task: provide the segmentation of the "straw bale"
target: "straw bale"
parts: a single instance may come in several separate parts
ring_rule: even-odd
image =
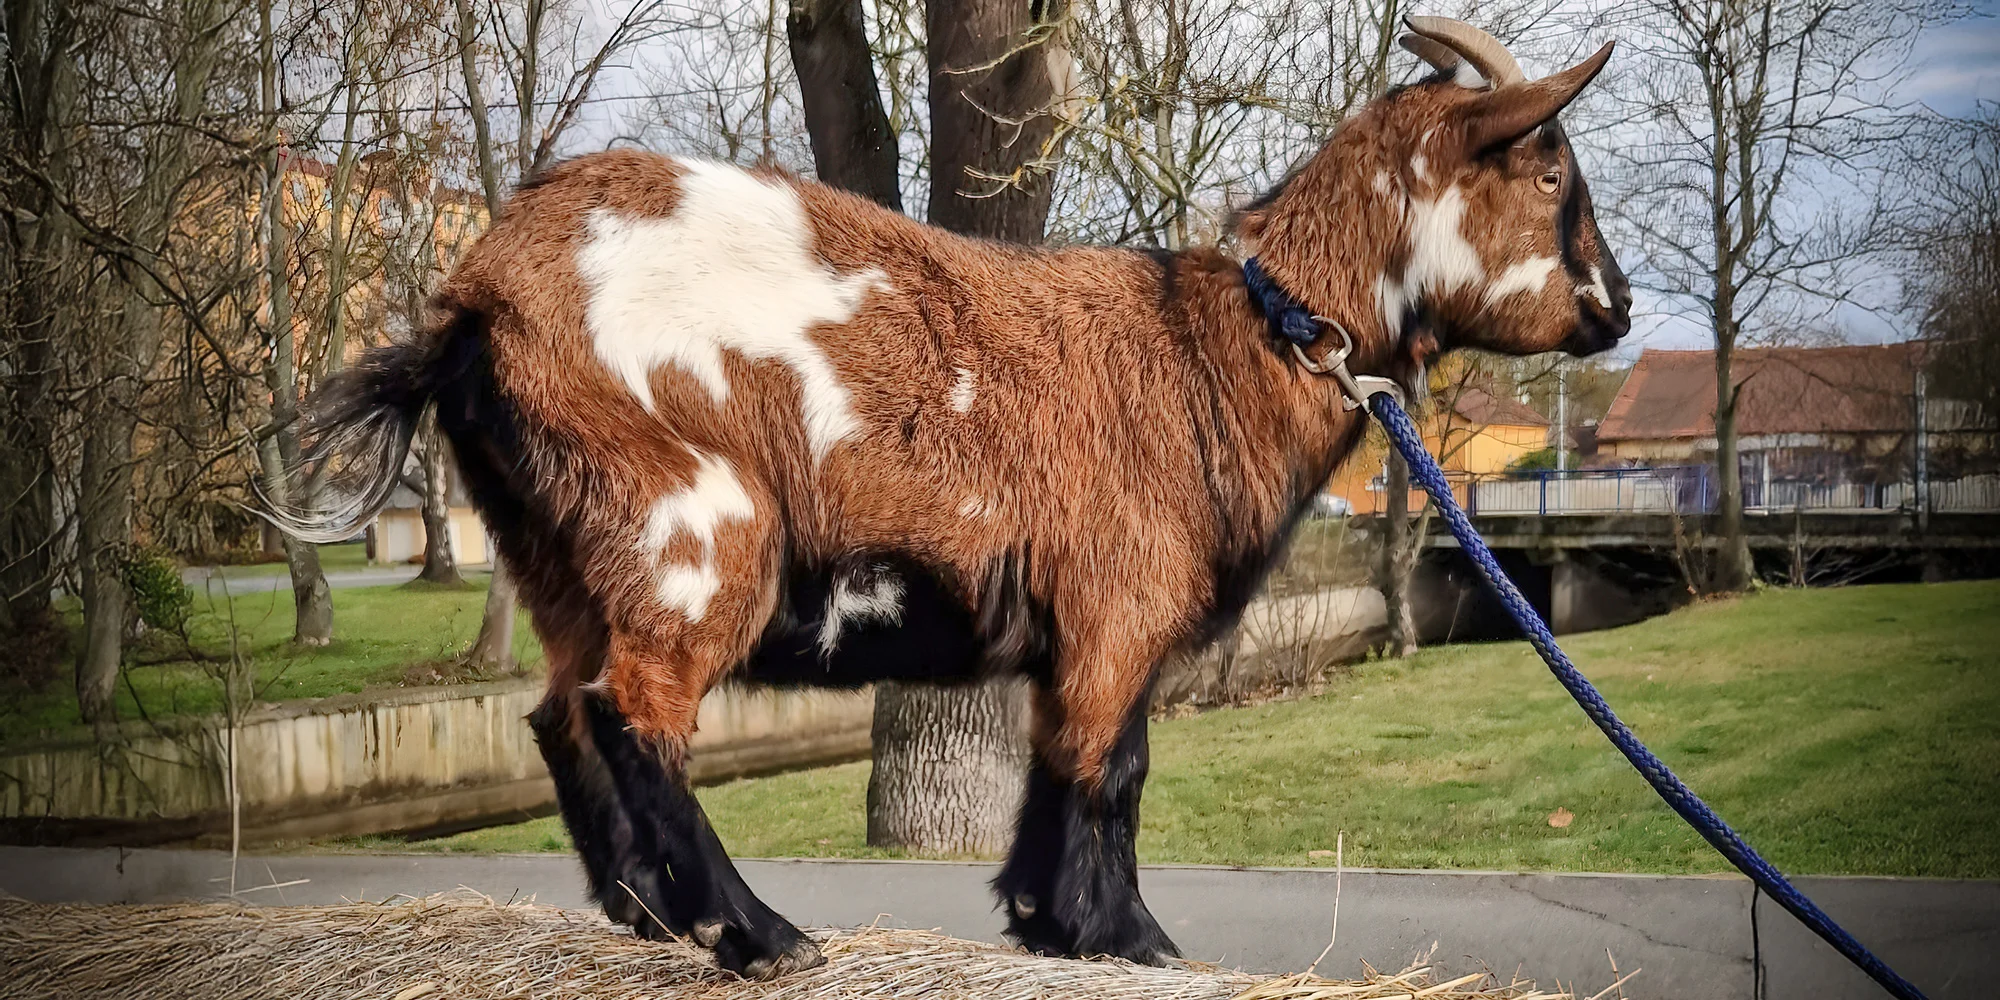
[[[318,907],[251,906],[229,903],[100,906],[39,904],[0,899],[0,998],[83,1000],[579,1000],[886,1000],[893,997],[932,1000],[1365,1000],[1407,996],[1439,1000],[1558,1000],[1566,995],[1535,992],[1530,984],[1499,985],[1483,974],[1434,983],[1424,968],[1344,984],[1310,976],[1261,977],[1193,962],[1155,969],[1122,962],[1052,959],[922,931],[878,928],[808,930],[829,959],[818,968],[771,983],[746,982],[713,966],[706,952],[687,943],[643,941],[611,926],[600,914],[521,903],[500,903],[468,890],[424,898]]]

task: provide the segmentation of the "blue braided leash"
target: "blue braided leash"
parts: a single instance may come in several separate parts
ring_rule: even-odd
[[[1290,344],[1302,365],[1314,373],[1333,375],[1355,405],[1365,402],[1409,466],[1413,479],[1430,494],[1461,547],[1553,673],[1589,717],[1677,814],[1761,889],[1899,1000],[1924,1000],[1922,993],[1859,943],[1747,844],[1632,733],[1559,647],[1545,622],[1512,582],[1458,504],[1443,473],[1422,443],[1421,435],[1397,399],[1397,391],[1388,379],[1350,374],[1345,363],[1353,340],[1336,322],[1314,315],[1252,258],[1242,263],[1247,293],[1269,323],[1272,335]],[[1316,362],[1304,350],[1320,340],[1328,324],[1340,333],[1344,345]]]
[[[1444,474],[1425,448],[1418,429],[1392,394],[1378,391],[1368,399],[1368,406],[1409,466],[1412,478],[1431,496],[1461,548],[1558,679],[1584,711],[1670,807],[1755,884],[1889,992],[1902,1000],[1923,1000],[1923,994],[1851,936],[1742,839],[1637,738],[1562,651],[1542,618],[1510,579],[1456,501]]]

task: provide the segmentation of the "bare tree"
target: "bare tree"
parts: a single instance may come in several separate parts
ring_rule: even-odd
[[[1915,261],[1914,285],[1926,335],[1933,343],[1926,363],[1927,395],[1941,411],[1931,423],[1937,430],[1956,430],[1970,438],[1947,455],[1960,475],[1995,471],[2000,459],[1993,446],[2000,431],[2000,321],[2000,213],[2000,107],[1985,105],[1973,120],[1944,123],[1926,149],[1934,169],[1925,182],[1925,211],[1914,231],[1919,239]]]
[[[818,176],[823,182],[858,193],[888,208],[902,211],[897,137],[881,98],[872,53],[865,31],[862,0],[793,0],[785,26]]]
[[[77,269],[67,266],[77,248],[51,192],[29,178],[28,169],[45,176],[66,176],[69,155],[62,125],[71,113],[77,76],[68,53],[78,27],[78,15],[69,5],[28,0],[10,4],[0,27],[6,34],[0,53],[0,125],[9,139],[2,155],[23,169],[10,169],[0,197],[8,209],[0,217],[0,303],[5,309],[0,342],[0,653],[31,674],[42,674],[50,665],[25,662],[62,644],[50,597],[59,570],[55,415],[51,412],[60,381],[58,343],[64,332],[65,285],[76,280]]]
[[[1826,312],[1869,284],[1860,275],[1886,228],[1887,150],[1911,135],[1917,118],[1892,105],[1886,94],[1907,61],[1911,39],[1946,7],[1930,0],[1635,0],[1626,34],[1634,43],[1618,86],[1600,88],[1635,134],[1610,149],[1619,166],[1608,173],[1616,218],[1642,237],[1632,243],[1643,258],[1634,280],[1659,294],[1661,307],[1693,317],[1709,328],[1715,345],[1715,457],[1719,490],[1719,544],[1712,587],[1730,591],[1748,586],[1755,575],[1744,531],[1737,428],[1741,381],[1734,368],[1734,350],[1766,329],[1796,325],[1801,312]]]
[[[267,122],[264,195],[260,203],[267,234],[264,252],[267,271],[266,300],[271,354],[264,373],[271,396],[271,433],[259,443],[265,487],[279,504],[289,505],[308,486],[299,475],[300,461],[298,334],[294,326],[290,229],[286,215],[286,138],[280,134],[279,65],[273,0],[259,0],[260,103]],[[323,646],[331,642],[333,622],[331,594],[320,564],[317,546],[285,535],[282,541],[294,594],[295,616],[294,641],[302,645]]]
[[[117,313],[91,332],[90,344],[76,344],[80,442],[78,466],[76,556],[85,616],[84,645],[78,656],[76,679],[79,710],[84,720],[101,724],[115,717],[113,698],[130,608],[122,573],[131,540],[134,502],[134,445],[148,386],[173,319],[200,326],[216,305],[205,289],[195,288],[203,271],[180,255],[188,247],[176,225],[214,167],[213,108],[231,106],[232,95],[214,94],[229,46],[240,41],[240,8],[224,0],[188,0],[156,9],[95,11],[98,46],[83,53],[88,92],[79,84],[80,111],[117,131],[135,130],[141,141],[101,146],[90,178],[38,178],[46,187],[72,181],[56,200],[94,254],[107,262],[105,295],[115,297]]]

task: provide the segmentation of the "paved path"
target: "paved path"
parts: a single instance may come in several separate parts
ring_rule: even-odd
[[[1622,970],[1644,969],[1626,988],[1627,997],[1757,1000],[1760,975],[1765,1000],[1875,999],[1880,991],[1740,878],[1444,872],[1349,871],[1341,884],[1340,935],[1321,971],[1353,976],[1364,959],[1379,968],[1397,966],[1438,943],[1433,961],[1448,971],[1475,971],[1486,961],[1503,977],[1518,969],[1547,986],[1573,984],[1584,998],[1610,984],[1607,948]],[[1302,971],[1325,946],[1336,881],[1332,870],[1151,866],[1141,870],[1142,889],[1152,909],[1189,957],[1260,971]],[[1989,997],[2000,978],[2000,882],[1807,877],[1801,887],[1935,999]],[[742,861],[744,876],[772,906],[802,924],[859,925],[879,918],[901,926],[934,927],[962,937],[998,941],[1002,924],[986,893],[993,865],[931,862]],[[568,856],[323,855],[246,857],[238,871],[248,899],[270,903],[311,904],[470,887],[502,899],[529,895],[566,908],[585,905],[577,863]],[[141,902],[212,897],[227,890],[228,856],[212,852],[0,848],[0,892],[42,901]],[[304,880],[275,890],[254,887]]]
[[[409,582],[419,574],[421,566],[409,565],[332,572],[326,574],[329,587],[335,589],[394,585]],[[227,579],[228,590],[233,594],[260,593],[290,589],[290,577],[286,572],[268,572],[255,573],[229,572]],[[214,567],[189,567],[182,571],[182,580],[198,591],[211,587],[211,579],[229,571]],[[460,566],[461,572],[469,576],[488,572],[490,568],[483,564],[474,566]],[[221,594],[222,580],[213,580],[213,592]]]

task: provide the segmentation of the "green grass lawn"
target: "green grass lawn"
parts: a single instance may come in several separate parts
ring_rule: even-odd
[[[196,649],[212,656],[227,656],[232,622],[239,646],[253,666],[260,701],[321,697],[429,680],[421,665],[446,660],[463,651],[477,634],[483,611],[486,578],[479,576],[462,588],[447,589],[419,583],[386,587],[334,589],[335,639],[328,647],[313,649],[292,646],[294,610],[290,588],[223,598],[220,586],[197,586],[190,636]],[[182,661],[128,664],[118,690],[119,718],[153,717],[219,711],[222,706],[221,687],[213,675],[224,663]],[[70,678],[65,674],[36,692],[0,691],[0,745],[72,732],[80,725]],[[524,666],[539,666],[541,650],[523,614],[517,622],[515,649]],[[170,647],[154,638],[134,658],[143,661],[160,657]]]
[[[2000,581],[1764,593],[1694,606],[1636,626],[1566,638],[1566,646],[1629,724],[1735,827],[1781,868],[1796,873],[2000,877],[2000,653]],[[1142,861],[1271,865],[1331,865],[1308,852],[1331,848],[1344,829],[1350,866],[1702,873],[1728,871],[1728,865],[1666,808],[1578,710],[1525,643],[1430,648],[1405,661],[1364,664],[1317,698],[1227,710],[1155,724],[1139,851]],[[864,845],[863,803],[868,765],[861,763],[715,786],[698,793],[725,843],[740,856],[881,856]],[[545,819],[396,848],[444,851],[565,851],[568,843],[557,820]],[[1565,829],[1547,822],[1559,808],[1575,817]]]

